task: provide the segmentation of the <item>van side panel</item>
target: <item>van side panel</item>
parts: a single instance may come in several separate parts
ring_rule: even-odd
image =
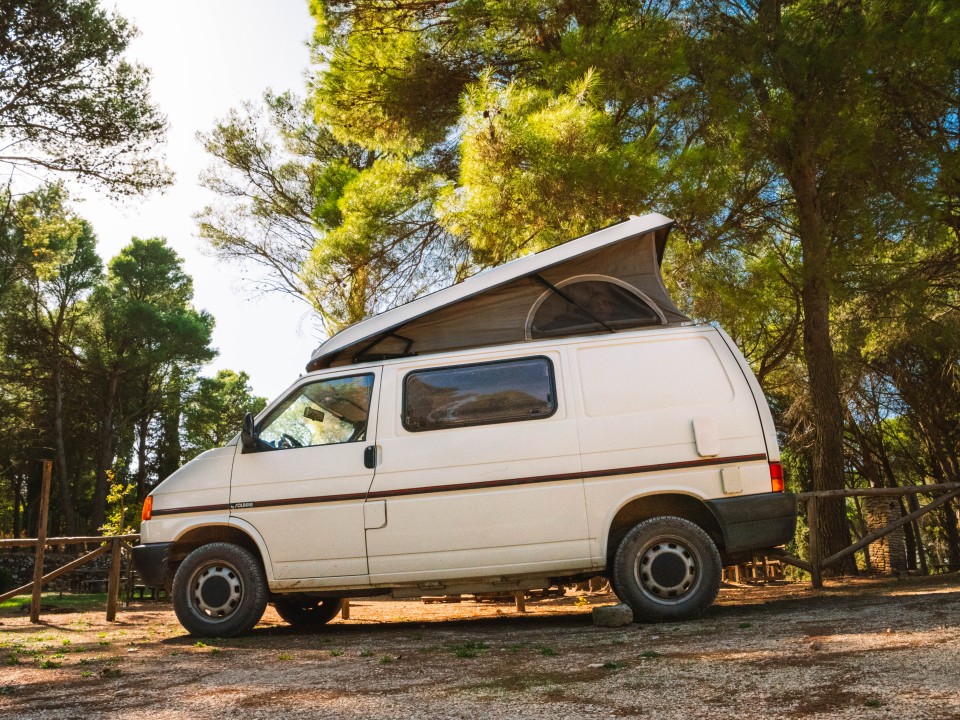
[[[557,389],[557,410],[551,417],[486,425],[412,432],[404,428],[401,419],[405,375],[423,368],[530,356],[523,347],[509,352],[473,354],[455,359],[427,358],[399,366],[385,367],[378,439],[380,458],[368,500],[386,500],[386,526],[366,530],[371,583],[384,584],[558,571],[591,565],[576,423],[571,412],[568,387],[559,350],[535,353],[551,360]]]
[[[768,455],[770,462],[776,462],[780,460],[780,455],[773,418],[769,406],[758,381],[745,357],[727,333],[721,328],[717,328],[718,333],[737,362],[750,388],[756,403],[766,441]]]
[[[637,497],[662,493],[686,494],[701,499],[731,497],[771,491],[763,430],[753,396],[741,370],[718,334],[711,328],[692,328],[689,333],[584,343],[571,350],[571,361],[577,382],[575,397],[592,553],[599,567],[605,565],[607,533],[613,518],[624,505]],[[702,439],[699,448],[694,426],[710,428],[709,451]]]

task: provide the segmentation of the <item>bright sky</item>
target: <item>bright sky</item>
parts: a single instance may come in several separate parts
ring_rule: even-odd
[[[213,342],[221,354],[205,372],[211,374],[222,367],[249,372],[254,391],[272,400],[302,372],[311,352],[319,342],[305,304],[274,294],[253,297],[241,280],[241,267],[206,256],[192,215],[214,199],[198,185],[198,175],[210,162],[195,135],[212,129],[214,121],[245,100],[257,100],[266,88],[302,92],[310,55],[306,44],[312,32],[312,20],[307,10],[307,0],[103,0],[104,7],[115,4],[120,13],[135,23],[141,34],[131,45],[128,56],[152,69],[152,97],[169,119],[167,164],[176,174],[175,185],[163,193],[116,203],[87,190],[73,187],[79,214],[91,222],[97,232],[101,257],[106,261],[134,237],[165,237],[184,259],[187,272],[194,278],[196,306],[208,311],[217,319]]]

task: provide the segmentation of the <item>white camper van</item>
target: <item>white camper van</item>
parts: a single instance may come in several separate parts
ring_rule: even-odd
[[[232,444],[203,453],[161,483],[146,500],[135,564],[147,583],[171,585],[175,610],[184,628],[197,635],[228,636],[251,630],[269,603],[292,625],[319,625],[333,618],[346,597],[388,595],[399,597],[541,588],[604,573],[638,619],[657,621],[690,618],[710,605],[718,592],[722,559],[783,544],[794,535],[795,500],[785,491],[772,418],[757,382],[730,338],[716,326],[691,324],[668,297],[659,272],[671,220],[654,214],[636,217],[537,254],[525,257],[351,326],[319,346],[299,379],[255,419],[251,415]]]

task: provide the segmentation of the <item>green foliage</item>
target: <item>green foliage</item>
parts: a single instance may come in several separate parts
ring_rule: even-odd
[[[137,504],[137,488],[135,483],[125,484],[115,483],[110,485],[109,491],[106,498],[107,507],[106,523],[98,529],[105,535],[120,535],[138,532],[140,523]],[[128,525],[128,516],[133,523]]]
[[[247,375],[223,374],[215,381],[198,380],[199,367],[216,353],[210,346],[213,319],[192,306],[192,280],[183,270],[182,261],[163,239],[134,239],[104,268],[96,252],[96,239],[88,223],[73,213],[62,187],[48,186],[8,202],[5,219],[0,219],[0,295],[0,345],[5,361],[0,371],[0,534],[34,535],[39,476],[33,448],[47,445],[55,450],[50,533],[75,535],[79,531],[129,532],[139,527],[139,504],[150,487],[181,465],[185,442],[195,452],[203,432],[210,431],[201,442],[222,444],[239,427],[243,412],[262,408],[263,400],[250,395]],[[201,429],[184,427],[187,406],[203,408]]]
[[[467,89],[463,105],[460,173],[456,186],[448,185],[438,208],[439,220],[454,233],[469,238],[477,263],[494,266],[517,256],[542,249],[590,231],[643,205],[659,178],[655,142],[622,142],[616,122],[605,110],[598,89],[603,79],[591,70],[560,93],[517,82],[504,86],[488,72]]]
[[[0,124],[3,143],[0,161],[16,170],[45,170],[68,173],[120,193],[140,192],[170,183],[168,173],[153,156],[166,128],[166,120],[149,101],[149,72],[122,58],[136,31],[123,17],[99,7],[99,0],[15,0],[0,7]]]
[[[214,378],[199,377],[196,386],[186,400],[183,410],[183,450],[187,459],[206,450],[225,445],[240,429],[244,416],[248,411],[256,415],[266,406],[266,398],[252,395],[248,376],[245,372],[236,373],[231,370],[220,370]]]

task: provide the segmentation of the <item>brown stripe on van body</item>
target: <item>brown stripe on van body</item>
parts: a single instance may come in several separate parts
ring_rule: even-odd
[[[212,504],[214,505],[192,506],[177,508],[155,509],[151,510],[151,517],[166,515],[185,514],[203,512],[230,510],[230,504]]]
[[[235,503],[228,505],[199,506],[184,508],[153,510],[155,516],[229,509],[234,510],[372,499],[378,499],[463,490],[485,489],[570,480],[599,478],[700,467],[767,460],[767,455],[760,453],[756,454],[639,466],[583,472],[527,477],[482,482],[427,486],[360,493],[291,498]]]
[[[442,492],[464,489],[469,490],[563,481],[568,480],[608,477],[715,465],[766,460],[768,456],[759,454],[670,463],[593,471],[528,477],[503,480],[430,486],[370,492],[367,496],[368,499],[375,499]]]

